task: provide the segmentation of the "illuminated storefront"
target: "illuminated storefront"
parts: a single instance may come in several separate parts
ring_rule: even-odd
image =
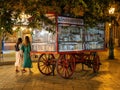
[[[13,34],[12,35],[10,34],[6,34],[3,41],[3,48],[1,49],[6,50],[14,50],[15,42],[16,44],[17,38],[21,37],[24,41],[24,37],[27,36],[29,36],[32,41],[31,35],[31,31],[32,29],[27,27],[28,25],[28,17],[29,19],[30,15],[25,15],[23,12],[18,19],[17,23],[16,24],[13,28]]]

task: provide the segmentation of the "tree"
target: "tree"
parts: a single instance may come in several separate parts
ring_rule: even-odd
[[[111,5],[115,4],[118,7],[120,4],[120,2],[117,0],[0,0],[0,34],[1,38],[4,32],[5,33],[7,32],[12,34],[12,28],[15,24],[17,20],[17,19],[20,15],[20,13],[25,12],[23,13],[31,15],[30,19],[29,17],[29,21],[30,21],[28,26],[33,27],[38,27],[41,25],[41,21],[43,21],[44,20],[46,24],[53,24],[53,22],[47,18],[44,14],[49,12],[53,12],[59,15],[69,16],[74,17],[82,17],[84,20],[86,27],[89,26],[93,27],[96,23],[101,22],[107,22],[111,20],[112,19],[116,20],[114,15],[112,18],[108,16],[110,15],[109,14],[108,11],[111,6]],[[118,10],[119,12],[119,9]]]
[[[0,9],[1,13],[0,18],[3,19],[2,22],[7,22],[3,24],[8,24],[9,26],[5,27],[3,26],[5,25],[1,26],[6,29],[4,30],[9,29],[9,30],[6,31],[10,31],[10,26],[11,28],[13,26],[16,21],[17,17],[19,17],[20,13],[23,12],[32,16],[34,18],[30,18],[32,19],[32,25],[30,26],[34,26],[36,27],[39,22],[39,21],[43,20],[50,23],[50,22],[44,15],[45,13],[52,12],[57,13],[55,14],[77,17],[83,17],[85,21],[86,25],[88,25],[90,26],[100,21],[104,22],[109,20],[108,13],[109,15],[108,10],[113,2],[115,3],[115,0],[0,0]],[[12,17],[12,21],[11,19]]]

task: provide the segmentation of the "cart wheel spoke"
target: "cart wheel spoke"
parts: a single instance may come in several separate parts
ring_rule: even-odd
[[[70,73],[69,70],[70,69],[65,69],[65,77],[68,77]]]
[[[42,64],[41,70],[44,71],[46,67],[47,66],[43,66]],[[40,66],[41,66],[41,65],[40,64]]]
[[[60,56],[57,62],[57,68],[56,66],[58,74],[62,77],[65,78],[70,78],[72,75],[75,69],[75,57],[74,57],[71,55],[60,55]]]
[[[45,55],[47,54],[43,54],[39,57],[38,62],[38,68],[41,73],[45,75],[50,75],[51,74],[53,70],[52,69],[52,64],[51,63],[54,58],[55,57],[51,54]]]
[[[93,64],[93,70],[95,73],[99,71],[100,67],[100,60],[98,55],[96,55],[95,57],[94,55]]]

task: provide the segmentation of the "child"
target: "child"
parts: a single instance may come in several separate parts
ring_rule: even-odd
[[[18,38],[17,42],[15,46],[16,56],[15,66],[16,70],[15,68],[16,73],[20,71],[17,69],[21,66],[22,56],[20,51],[22,44],[22,38]]]

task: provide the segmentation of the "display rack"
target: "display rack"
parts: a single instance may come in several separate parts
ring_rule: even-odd
[[[43,52],[55,52],[59,53],[64,52],[71,52],[87,50],[104,50],[105,48],[105,36],[104,32],[105,34],[104,29],[105,29],[104,24],[99,24],[94,27],[90,28],[90,27],[85,28],[83,19],[73,18],[68,17],[58,16],[57,17],[53,15],[53,16],[48,17],[54,19],[55,23],[55,25],[52,25],[46,26],[47,28],[52,27],[53,31],[55,31],[55,33],[50,32],[44,29],[43,27],[41,30],[35,29],[33,30],[32,41],[32,51]]]

